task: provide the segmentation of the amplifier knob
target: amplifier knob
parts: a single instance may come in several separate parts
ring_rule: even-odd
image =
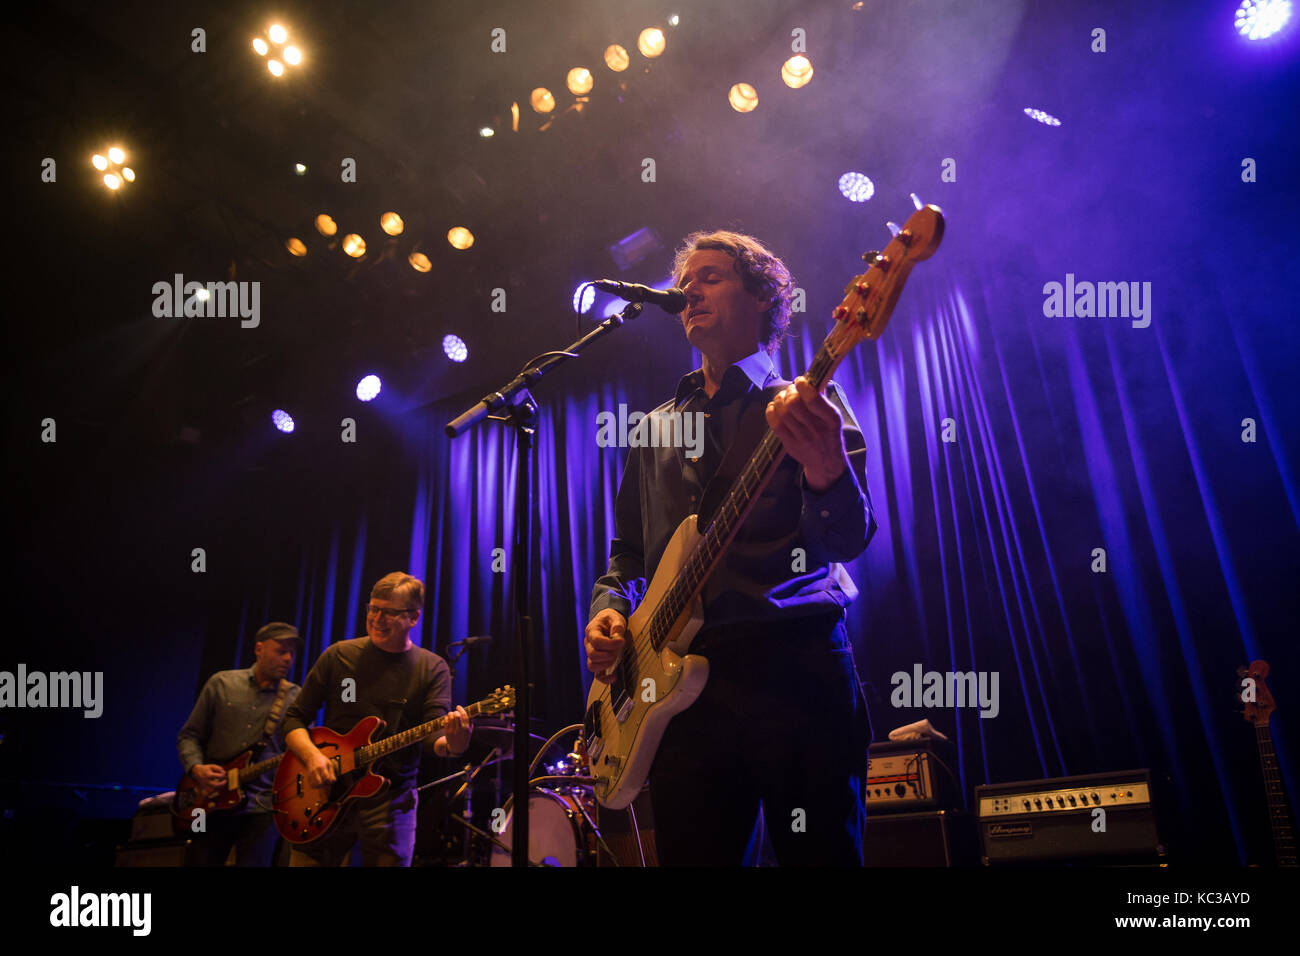
[[[906,792],[904,785],[902,783],[898,783],[895,787],[895,793],[900,797],[904,796]]]

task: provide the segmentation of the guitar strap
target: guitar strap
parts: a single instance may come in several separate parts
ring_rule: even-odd
[[[716,511],[739,476],[768,429],[765,414],[766,407],[788,383],[778,379],[777,384],[769,385],[760,390],[757,395],[752,391],[748,393],[748,404],[741,412],[736,435],[701,495],[697,527],[702,531],[706,528]]]
[[[280,721],[283,711],[288,690],[291,685],[287,679],[282,678],[279,683],[276,697],[273,702],[261,737],[254,747],[260,750],[269,743]]]

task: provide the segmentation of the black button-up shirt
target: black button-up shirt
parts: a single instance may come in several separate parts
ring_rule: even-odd
[[[804,617],[842,609],[857,596],[857,590],[841,563],[862,553],[876,527],[866,490],[865,441],[837,386],[830,382],[825,393],[841,412],[849,467],[831,488],[818,495],[808,488],[801,465],[787,454],[709,579],[703,592],[705,628],[745,621],[767,621]],[[764,406],[783,385],[767,353],[761,350],[728,368],[714,397],[707,397],[702,369],[683,376],[674,399],[651,412],[629,440],[630,450],[615,503],[615,532],[608,571],[595,583],[589,618],[605,608],[614,608],[628,618],[642,599],[667,545],[681,521],[697,511],[703,493],[740,427],[742,416],[756,401]],[[703,414],[703,439],[698,449],[645,446],[659,415]]]

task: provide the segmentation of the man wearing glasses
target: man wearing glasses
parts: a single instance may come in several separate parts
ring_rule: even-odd
[[[457,757],[468,748],[470,734],[469,717],[462,706],[451,711],[450,672],[444,659],[412,642],[408,634],[419,621],[424,599],[424,583],[409,575],[396,571],[381,578],[372,589],[366,617],[367,637],[333,643],[322,653],[305,680],[303,689],[284,719],[285,745],[304,763],[311,785],[320,786],[335,780],[335,769],[311,740],[307,728],[324,705],[324,726],[345,734],[366,716],[378,716],[387,723],[381,732],[385,737],[449,714],[446,734],[421,745],[408,747],[378,761],[372,769],[388,778],[391,785],[369,799],[357,799],[328,836],[292,849],[292,866],[345,866],[359,840],[362,865],[409,866],[414,848],[418,795],[415,788],[422,747],[442,757]]]

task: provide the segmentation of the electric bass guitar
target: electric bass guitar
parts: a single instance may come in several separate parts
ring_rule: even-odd
[[[687,516],[671,537],[642,600],[627,623],[620,658],[611,669],[611,682],[593,681],[584,718],[584,744],[598,801],[609,809],[629,806],[642,788],[669,720],[697,699],[709,677],[707,659],[686,652],[703,622],[701,591],[763,489],[786,456],[780,441],[770,427],[704,528],[699,527],[699,515]],[[943,236],[944,222],[940,208],[923,204],[913,195],[916,210],[902,229],[890,224],[895,235],[882,254],[869,253],[863,257],[871,267],[851,282],[833,316],[836,322],[806,374],[807,381],[821,392],[844,357],[864,339],[877,339],[884,329],[914,264],[933,255]]]
[[[293,844],[308,843],[328,834],[349,801],[372,796],[387,785],[388,779],[368,769],[377,760],[443,731],[448,717],[441,717],[372,743],[372,735],[386,725],[382,719],[371,716],[362,719],[345,736],[323,727],[310,727],[309,734],[314,744],[334,766],[337,780],[320,787],[308,783],[306,767],[292,751],[285,753],[275,778],[273,790],[275,824],[285,840]],[[503,713],[512,710],[515,704],[515,693],[512,686],[498,689],[486,699],[465,707],[470,718]]]
[[[1297,867],[1297,856],[1288,803],[1268,724],[1275,709],[1275,703],[1266,682],[1271,667],[1265,660],[1255,660],[1248,669],[1238,669],[1241,680],[1241,700],[1245,705],[1244,716],[1255,728],[1273,839],[1276,865],[1280,867]]]
[[[178,832],[186,830],[191,826],[196,810],[201,810],[205,813],[235,809],[243,802],[244,793],[241,785],[243,781],[255,779],[278,765],[284,755],[278,755],[272,758],[249,765],[253,752],[251,748],[232,760],[221,765],[226,772],[226,779],[223,784],[213,787],[199,784],[188,773],[180,778],[172,804],[172,811],[176,818],[175,825]]]

